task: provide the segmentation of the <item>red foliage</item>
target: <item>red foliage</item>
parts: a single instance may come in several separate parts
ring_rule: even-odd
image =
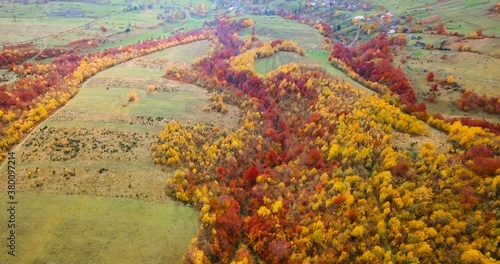
[[[333,37],[333,30],[329,24],[322,22],[318,23],[320,24],[321,28],[320,32],[323,36],[331,38]]]
[[[271,167],[277,165],[279,162],[279,160],[277,152],[273,149],[271,149],[267,154],[265,158],[265,164],[269,167]]]
[[[333,202],[335,205],[340,206],[346,199],[344,195],[342,194],[340,194],[336,197],[335,198]]]
[[[420,102],[422,103],[414,104],[412,105],[407,108],[407,111],[410,113],[422,112],[426,112],[427,107],[426,106],[424,102]]]
[[[434,83],[431,88],[433,91],[439,91],[438,87],[439,87],[438,83]]]
[[[496,172],[496,171],[500,170],[500,158],[480,156],[481,157],[475,157],[473,160],[473,165],[470,167],[472,171],[481,176],[484,177],[494,176]]]
[[[480,127],[485,129],[497,135],[500,135],[500,124],[498,123],[493,123],[486,121],[488,120],[480,119],[482,120],[476,119],[472,119],[468,117],[460,117],[458,118],[451,118],[443,119],[447,122],[451,124],[457,121],[459,121],[464,125],[469,126]]]
[[[241,229],[243,222],[240,215],[240,203],[228,195],[222,195],[218,197],[216,209],[216,221],[217,234],[214,242],[212,245],[212,251],[217,257],[221,258],[222,262],[224,263],[228,262],[231,252],[234,250],[242,230]]]
[[[473,110],[480,108],[487,112],[491,114],[500,114],[500,97],[492,97],[488,98],[487,96],[483,95],[481,96],[471,90],[462,90],[462,97],[456,101],[455,100],[455,105],[464,111],[468,111]]]
[[[310,149],[306,156],[305,164],[309,166],[314,166],[318,165],[319,162],[323,160],[323,158],[321,152],[318,148],[314,148]]]
[[[475,191],[472,187],[468,186],[460,189],[461,197],[460,201],[464,206],[465,208],[470,209],[477,205],[479,201],[478,197],[475,195]]]
[[[65,46],[76,51],[78,51],[90,48],[94,48],[98,46],[101,42],[101,40],[97,39],[80,39],[82,40],[77,40],[69,43]]]
[[[252,184],[254,184],[256,180],[257,177],[260,173],[259,169],[253,165],[251,165],[247,170],[244,175],[244,178],[249,182]]]
[[[406,161],[405,160],[401,160],[393,167],[391,172],[392,172],[393,175],[399,177],[406,178],[408,172],[410,168],[410,164]]]
[[[292,246],[288,241],[281,239],[276,239],[278,240],[269,243],[269,249],[270,263],[286,263],[287,258],[288,259],[291,252],[291,246]]]
[[[436,94],[434,93],[429,93],[428,98],[429,102],[433,103],[436,102]]]
[[[282,44],[283,40],[274,40],[270,43],[271,47],[275,48],[274,47],[281,44]]]
[[[319,112],[315,111],[316,112],[311,113],[308,119],[309,124],[310,123],[314,123],[318,122],[321,118],[321,114]]]
[[[469,148],[464,152],[463,157],[464,160],[468,160],[473,159],[477,157],[493,157],[493,153],[491,149],[485,146],[481,145],[477,146],[474,146]]]
[[[389,87],[392,93],[399,95],[401,104],[411,105],[416,102],[416,96],[412,87],[404,72],[399,68],[392,66],[393,56],[390,50],[391,41],[387,38],[385,34],[379,34],[377,37],[357,47],[347,47],[337,43],[330,54],[330,58],[336,58],[341,60],[355,72],[365,79],[373,82],[377,82],[385,85]]]
[[[493,12],[498,13],[500,13],[500,3],[497,3],[493,8]]]
[[[426,78],[428,82],[429,81],[434,81],[434,77],[435,77],[433,72],[432,71],[430,72],[429,73]]]
[[[38,54],[35,58],[36,60],[40,60],[49,58],[61,56],[61,55],[66,54],[71,52],[70,50],[62,49],[56,49],[48,48],[43,50],[42,51],[42,52]]]
[[[345,214],[344,213],[345,217],[349,219],[351,223],[355,222],[357,219],[359,214],[358,210],[354,209],[349,209]]]
[[[440,22],[442,23],[438,23],[437,27],[436,25],[436,30],[437,34],[444,35],[448,34],[447,33],[446,27],[444,23]]]
[[[32,49],[10,50],[5,50],[1,52],[0,53],[0,68],[4,68],[12,64],[18,64],[33,57],[39,53],[41,51],[38,49],[34,48]]]

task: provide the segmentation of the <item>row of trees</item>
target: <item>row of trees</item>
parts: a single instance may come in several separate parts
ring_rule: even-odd
[[[398,94],[401,102],[409,107],[416,103],[416,97],[414,91],[402,68],[392,66],[393,56],[391,49],[391,45],[394,41],[391,42],[383,32],[376,37],[358,47],[348,47],[338,43],[334,45],[333,49],[330,55],[330,60],[337,59],[346,64],[348,68],[360,75],[364,79],[371,82],[376,82],[388,87],[391,93]]]
[[[56,109],[66,103],[68,99],[75,95],[84,80],[109,67],[134,58],[171,47],[195,41],[213,38],[214,34],[210,29],[186,31],[170,37],[147,40],[121,47],[108,49],[101,52],[91,53],[84,56],[76,54],[67,54],[57,58],[51,64],[39,64],[25,63],[21,65],[15,65],[10,68],[22,76],[14,82],[0,85],[0,116],[1,120],[0,127],[0,150],[3,154],[24,135],[29,132],[34,125]],[[0,160],[4,157],[2,153]]]
[[[257,59],[259,59],[273,56],[274,55],[281,51],[286,52],[293,52],[302,56],[306,55],[304,49],[299,47],[297,43],[291,41],[283,40],[274,40],[274,41],[262,43],[258,46],[231,58],[230,63],[231,68],[237,71],[242,71],[246,70],[250,71],[255,74],[255,63]],[[252,36],[248,37],[251,41]]]
[[[403,45],[403,40],[395,38],[387,38],[385,34],[379,34],[379,36],[357,47],[347,47],[337,43],[334,46],[329,59],[332,65],[344,72],[353,79],[361,83],[365,86],[381,94],[390,93],[398,95],[400,104],[405,105],[406,111],[414,114],[425,122],[430,116],[424,102],[418,103],[413,89],[403,70],[392,65],[393,56],[391,50],[391,45]],[[489,113],[498,113],[498,97],[493,97],[489,98],[478,95],[470,91],[462,90],[462,97],[455,102],[458,107],[465,111],[481,108]],[[476,120],[468,118],[451,118],[445,119],[438,114],[438,117],[451,123],[457,121],[461,121],[464,125],[473,126],[477,126],[499,135],[498,125],[489,122],[485,120]],[[433,91],[438,91],[439,84],[450,87],[456,85],[454,78],[451,74],[444,80],[431,86]],[[434,73],[430,72],[427,76],[427,82],[435,81]],[[429,95],[429,99],[432,103],[437,99],[432,91]]]
[[[5,50],[1,52],[0,53],[0,68],[7,68],[9,65],[22,63],[23,62],[37,55],[40,51],[39,49],[34,48],[32,49],[26,49],[20,50],[16,49],[12,50]]]
[[[482,109],[486,112],[492,114],[500,114],[500,97],[492,97],[488,98],[487,96],[483,95],[481,96],[471,90],[467,90],[463,89],[461,93],[461,98],[456,101],[455,103],[458,107],[464,111],[468,111],[478,109]]]
[[[174,176],[167,180],[167,193],[171,196],[192,204],[200,210],[201,227],[198,237],[192,241],[186,258],[188,263],[255,263],[262,260],[267,263],[342,262],[362,263],[411,262],[469,263],[492,261],[500,257],[496,241],[498,219],[494,211],[500,178],[494,155],[499,155],[500,138],[479,128],[470,128],[457,122],[452,124],[429,117],[430,122],[449,131],[449,140],[455,144],[450,151],[440,151],[430,142],[402,148],[394,135],[396,131],[421,136],[427,133],[425,125],[413,116],[403,113],[399,108],[388,103],[391,99],[367,95],[338,80],[333,80],[314,68],[285,65],[263,77],[259,77],[252,70],[233,66],[235,55],[258,45],[240,45],[240,51],[234,50],[237,39],[235,21],[218,21],[229,25],[217,27],[235,31],[217,33],[230,39],[221,40],[209,58],[200,59],[189,72],[182,74],[172,68],[165,77],[203,85],[209,89],[223,90],[227,95],[222,99],[239,107],[244,115],[241,128],[231,133],[199,126],[185,127],[175,122],[167,125],[153,151],[154,161],[175,170]],[[477,168],[488,163],[490,169],[482,171]],[[481,144],[483,149],[475,150]]]

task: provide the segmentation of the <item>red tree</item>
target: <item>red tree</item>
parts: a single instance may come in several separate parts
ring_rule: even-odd
[[[435,77],[433,72],[431,70],[427,76],[427,81],[434,81],[434,77]]]

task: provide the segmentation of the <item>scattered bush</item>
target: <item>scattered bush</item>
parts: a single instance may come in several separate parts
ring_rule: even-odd
[[[138,100],[138,96],[136,92],[134,91],[130,91],[128,94],[128,100],[129,102],[133,102]]]

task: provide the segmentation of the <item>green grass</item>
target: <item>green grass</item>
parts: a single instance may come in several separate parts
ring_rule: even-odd
[[[414,15],[415,21],[431,16],[441,16],[447,27],[448,31],[466,34],[481,28],[485,34],[500,34],[499,20],[498,16],[490,15],[488,9],[494,5],[495,1],[467,0],[450,0],[439,3],[435,0],[414,1],[410,0],[402,0],[398,1],[392,0],[375,0],[370,3],[375,6],[383,6],[393,13],[397,16],[402,15],[406,12]],[[377,8],[367,14],[380,13],[380,9]],[[429,9],[430,13],[426,11]]]
[[[27,5],[14,3],[12,4],[4,4],[4,8],[0,8],[0,17],[5,17],[12,18],[15,14],[18,18],[29,17],[46,17],[48,12],[54,11],[77,10],[85,12],[86,17],[100,17],[114,13],[121,12],[125,6],[111,5],[96,5],[87,3],[79,2],[61,2],[51,2],[44,4],[29,4]]]
[[[168,24],[166,26],[147,30],[142,30],[132,29],[132,31],[128,33],[121,33],[124,38],[120,40],[106,43],[93,50],[94,52],[103,50],[119,46],[124,46],[130,44],[136,43],[147,39],[168,36],[173,35],[175,30],[182,31],[191,29],[196,28],[201,28],[204,22],[205,21],[199,20],[186,20]],[[160,22],[160,20],[157,20],[156,24]]]
[[[436,2],[436,0],[424,0],[420,1],[404,0],[372,0],[374,1],[370,1],[371,5],[375,7],[374,11],[378,12],[382,12],[378,7],[383,6],[390,11],[397,14],[404,13],[405,11],[421,7],[426,5],[432,3]]]
[[[207,104],[206,98],[203,98],[189,90],[182,90],[178,92],[157,92],[149,94],[144,90],[133,88],[127,88],[113,87],[108,90],[103,87],[83,87],[75,98],[70,101],[67,105],[67,110],[74,111],[83,111],[92,114],[109,114],[134,115],[182,119],[191,113],[191,109],[193,105],[202,105]],[[139,97],[138,101],[132,102],[128,102],[128,92],[135,91]]]
[[[306,58],[294,53],[288,52],[280,52],[275,55],[267,58],[259,59],[256,61],[255,66],[256,71],[260,74],[265,75],[271,71],[278,68],[279,66],[291,63],[295,63],[299,64],[301,62],[307,63],[307,62],[311,63]]]
[[[130,77],[152,78],[156,79],[160,77],[164,74],[164,70],[160,69],[142,68],[130,67],[126,67],[122,65],[118,65],[97,73],[94,77],[98,78],[111,77],[127,77],[132,78]]]
[[[278,16],[253,16],[245,16],[253,19],[256,23],[255,27],[257,34],[261,40],[275,40],[273,39],[291,40],[306,48],[321,48],[323,37],[318,32],[307,25],[301,24],[298,22],[284,19]],[[239,35],[244,38],[248,37],[252,30],[250,27],[239,32]]]
[[[416,48],[412,49],[416,51],[413,53],[413,57],[418,58],[425,56],[430,54],[432,52],[429,50],[423,49],[418,47],[414,47]]]
[[[294,53],[286,52],[280,52],[273,56],[268,58],[258,59],[255,64],[255,68],[257,73],[264,75],[277,68],[282,65],[292,63],[314,65],[318,66],[324,69],[326,73],[330,74],[334,78],[342,80],[350,84],[354,88],[365,91],[369,93],[373,93],[373,92],[360,84],[354,81],[342,72],[331,65],[328,60],[329,53],[311,52],[307,51],[305,57],[301,57],[300,55]]]
[[[4,249],[0,257],[0,263],[178,263],[182,258],[190,241],[196,234],[199,227],[197,211],[177,204],[159,204],[124,198],[94,197],[81,195],[77,196],[23,192],[15,195],[18,202],[16,214],[17,252],[15,259],[6,254]],[[2,236],[7,236],[7,225],[2,224],[0,229]],[[0,199],[1,204],[6,204],[6,196],[2,195]]]
[[[161,37],[170,35],[161,28],[156,28],[158,29],[154,29],[142,32],[140,34],[136,35],[135,36],[135,32],[131,32],[135,29],[132,29],[132,31],[128,33],[121,33],[124,37],[123,39],[116,41],[112,42],[108,42],[102,45],[97,48],[92,50],[94,52],[100,51],[111,48],[115,47],[128,45],[131,44],[139,42],[137,41],[142,41],[147,39]]]

